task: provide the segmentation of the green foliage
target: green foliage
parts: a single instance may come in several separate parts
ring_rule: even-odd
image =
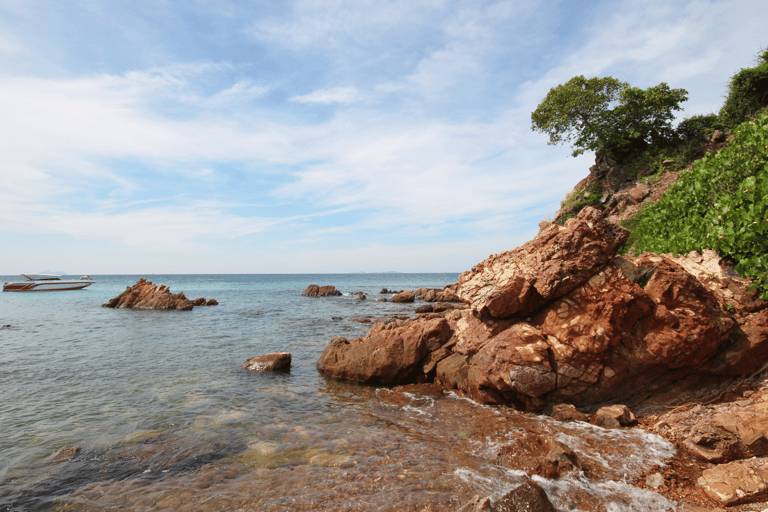
[[[725,148],[718,152],[708,154],[696,162],[691,170],[681,172],[678,182],[656,203],[648,206],[626,225],[632,233],[627,249],[637,252],[645,251],[682,254],[695,250],[712,249],[737,262],[736,269],[743,275],[752,279],[760,290],[762,299],[768,299],[768,115],[760,115],[753,121],[741,124],[736,131],[736,138]]]
[[[729,85],[726,100],[719,113],[721,121],[728,127],[732,127],[747,120],[768,106],[768,50],[764,50],[758,57],[759,64],[753,68],[743,68],[733,76]]]
[[[596,182],[570,196],[564,203],[561,208],[566,211],[553,221],[561,226],[569,218],[575,217],[580,210],[587,206],[599,206],[602,192],[602,186]]]
[[[727,127],[719,118],[717,114],[712,113],[704,115],[698,115],[686,118],[680,122],[676,130],[678,139],[683,142],[688,141],[700,141],[706,136],[710,135],[716,130],[723,130]]]
[[[553,87],[531,116],[532,122],[532,130],[546,133],[550,138],[549,145],[571,142],[575,149],[572,156],[577,156],[587,150],[595,150],[599,144],[599,136],[609,106],[617,100],[620,92],[629,85],[611,77],[599,78],[595,77],[587,79],[581,75],[573,78],[566,83]]]
[[[552,88],[531,116],[532,130],[546,133],[550,138],[549,144],[570,142],[574,148],[573,157],[588,150],[606,154],[620,163],[645,150],[650,145],[662,146],[671,144],[675,138],[671,123],[674,110],[681,110],[679,104],[687,99],[687,92],[683,89],[672,89],[665,83],[644,90],[619,81],[611,77],[587,79],[578,75],[567,82]]]

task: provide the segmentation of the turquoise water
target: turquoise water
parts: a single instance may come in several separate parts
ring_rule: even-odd
[[[138,280],[139,276],[92,276],[98,283],[81,291],[0,294],[0,331],[0,385],[3,406],[0,411],[0,510],[454,510],[475,494],[498,494],[520,482],[525,473],[498,468],[490,453],[514,431],[555,429],[556,434],[586,440],[592,427],[562,427],[536,416],[479,406],[452,396],[438,400],[407,397],[391,401],[375,388],[326,380],[317,373],[315,363],[331,338],[363,336],[371,325],[357,321],[361,318],[413,313],[414,305],[375,302],[381,289],[441,288],[456,281],[458,274],[347,274],[339,275],[171,275],[141,276],[192,298],[215,298],[220,304],[187,312],[113,310],[100,306]],[[242,370],[243,363],[252,356],[276,351],[292,352],[292,371],[287,374],[260,374]],[[666,450],[660,440],[629,436],[621,442],[639,453],[631,472]],[[300,295],[309,284],[332,285],[346,294],[341,297],[307,298]],[[556,503],[569,504],[565,483],[544,482]],[[364,291],[369,300],[359,302],[352,292]],[[50,457],[58,451],[70,448],[69,456]],[[0,276],[5,282],[18,276]]]

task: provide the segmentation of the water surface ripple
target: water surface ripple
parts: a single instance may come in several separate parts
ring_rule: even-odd
[[[315,363],[332,337],[364,335],[370,326],[352,318],[412,313],[413,305],[374,302],[382,288],[397,289],[438,288],[456,281],[457,274],[342,274],[338,275],[172,275],[142,276],[191,297],[215,298],[221,305],[180,312],[115,310],[99,307],[141,276],[93,276],[98,283],[85,290],[48,293],[0,293],[0,332],[0,386],[3,406],[0,412],[0,510],[154,511],[281,510],[453,511],[476,494],[499,497],[525,479],[525,472],[496,464],[499,447],[516,442],[522,432],[546,433],[569,445],[582,457],[603,468],[599,482],[578,473],[552,481],[535,477],[562,510],[620,510],[630,501],[634,510],[674,510],[674,504],[657,495],[625,485],[626,477],[670,457],[673,449],[661,439],[638,431],[608,431],[583,424],[561,424],[543,417],[479,405],[453,396],[437,399],[404,396],[395,401],[375,388],[326,380],[316,372]],[[248,357],[275,351],[291,351],[294,363],[289,374],[258,374],[240,368]],[[299,295],[310,284],[333,284],[347,296],[312,299]],[[363,291],[370,300],[358,301],[350,292]]]

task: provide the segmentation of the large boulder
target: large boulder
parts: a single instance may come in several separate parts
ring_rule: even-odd
[[[627,240],[629,233],[626,229],[604,220],[599,210],[589,207],[582,210],[576,218],[569,219],[564,226],[553,225],[519,248],[493,256],[461,275],[457,284],[457,296],[470,304],[475,311],[498,318],[529,315],[547,302],[564,295],[583,283],[614,256],[617,249]]]
[[[303,293],[302,291],[302,296],[313,297],[337,296],[341,296],[343,294],[339,291],[333,286],[331,285],[322,286],[311,284]]]
[[[134,286],[126,288],[124,292],[103,305],[102,307],[122,309],[161,310],[174,310],[183,311],[192,310],[194,306],[205,305],[215,305],[219,303],[212,299],[207,301],[203,298],[191,300],[186,297],[182,291],[177,294],[171,294],[169,286],[163,285],[155,285],[142,277]]]
[[[438,366],[438,380],[483,403],[522,403],[528,408],[538,408],[552,401],[586,404],[614,398],[630,397],[639,390],[698,371],[728,340],[728,336],[735,323],[719,300],[693,277],[668,258],[647,255],[635,260],[623,257],[616,257],[581,285],[562,297],[542,307],[536,316],[526,320],[492,320],[475,312],[461,311],[447,317],[453,330],[454,353],[462,356]]]
[[[411,382],[418,376],[419,364],[431,352],[440,348],[450,337],[450,329],[446,320],[442,318],[433,318],[418,322],[396,321],[387,323],[376,322],[365,337],[348,340],[342,337],[332,340],[322,354],[317,364],[318,370],[323,374],[331,377],[368,383],[385,384],[402,384]]]

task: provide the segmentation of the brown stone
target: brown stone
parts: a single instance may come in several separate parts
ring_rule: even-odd
[[[287,352],[279,352],[256,356],[255,356],[247,360],[244,365],[243,368],[247,370],[261,372],[283,372],[290,371],[291,363],[291,354]]]
[[[768,496],[768,458],[753,458],[748,460],[736,461],[725,464],[718,465],[704,471],[698,481],[699,487],[713,500],[724,506],[729,506],[746,503],[761,501]]]
[[[552,408],[550,416],[559,421],[582,421],[586,422],[590,419],[588,415],[577,410],[575,406],[571,404],[562,403],[560,404],[555,404]]]
[[[376,322],[365,337],[348,340],[344,338],[337,338],[331,341],[321,356],[317,364],[318,370],[326,376],[369,383],[388,384],[400,384],[416,378],[420,369],[419,363],[431,352],[440,348],[450,338],[450,328],[444,318],[433,318],[422,321],[397,321],[388,323]]]
[[[498,318],[527,315],[540,307],[546,302],[566,294],[594,275],[596,270],[610,260],[616,251],[627,239],[628,231],[603,219],[601,214],[596,208],[587,207],[580,212],[577,218],[569,219],[564,226],[553,225],[542,231],[531,241],[516,249],[493,256],[461,275],[457,284],[457,295],[470,304],[475,311]]]
[[[320,286],[312,284],[303,292],[302,291],[302,296],[313,297],[340,296],[343,294],[334,288],[336,287],[330,285],[324,286]]]
[[[607,428],[617,428],[631,425],[636,423],[636,417],[626,405],[613,405],[609,406],[604,406],[599,409],[592,418],[591,423],[595,425]]]
[[[497,465],[523,471],[530,475],[534,474],[549,479],[559,478],[570,472],[582,470],[582,464],[575,452],[565,444],[552,438],[551,436],[529,432],[524,432],[515,436],[515,442],[501,446],[495,461]]]
[[[391,302],[398,303],[410,303],[415,301],[415,293],[410,291],[404,291],[395,295],[391,298]]]
[[[143,278],[131,287],[127,287],[125,291],[102,306],[107,308],[128,309],[155,310],[168,310],[187,311],[192,309],[196,305],[202,305],[206,303],[205,298],[199,298],[194,301],[188,300],[182,291],[175,295],[170,293],[170,287],[163,285],[155,285]]]

